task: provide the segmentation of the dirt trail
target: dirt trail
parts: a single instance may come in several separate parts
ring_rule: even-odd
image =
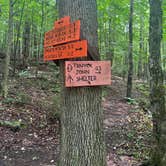
[[[24,105],[15,107],[14,105],[8,106],[7,104],[7,108],[3,110],[4,105],[0,105],[1,120],[5,119],[10,121],[14,116],[14,118],[21,119],[28,123],[29,127],[16,132],[11,131],[10,128],[0,126],[0,161],[4,162],[8,166],[56,166],[58,156],[59,152],[59,127],[58,123],[50,124],[46,123],[46,117],[42,114],[46,114],[46,110],[40,110],[42,109],[32,105]],[[104,117],[104,126],[106,142],[107,152],[107,166],[139,166],[138,162],[133,158],[131,154],[125,151],[130,151],[128,145],[128,138],[127,134],[129,130],[129,128],[133,128],[135,126],[131,126],[131,120],[135,114],[131,110],[133,109],[133,105],[129,105],[124,99],[126,88],[125,89],[126,84],[118,77],[113,77],[112,84],[107,90],[108,96],[104,99],[103,103]],[[47,97],[50,95],[50,91],[47,95],[44,91],[37,90],[33,89],[31,93],[31,89],[27,86],[28,92],[24,92],[26,93],[30,92],[31,94],[35,94],[35,98],[40,98],[41,94]],[[125,148],[124,152],[118,153]],[[34,123],[30,123],[31,120]],[[0,162],[0,166],[2,165]]]
[[[109,89],[109,94],[107,98],[103,101],[104,115],[104,124],[107,150],[108,154],[107,159],[107,166],[136,166],[140,165],[140,162],[136,161],[136,159],[131,154],[129,149],[133,147],[128,147],[128,142],[130,141],[128,138],[128,134],[130,134],[130,129],[134,131],[134,124],[132,127],[131,123],[131,119],[140,115],[132,111],[136,108],[136,107],[132,105],[128,104],[124,98],[126,94],[126,84],[121,78],[117,77],[113,77],[112,84],[110,88]],[[122,148],[121,147],[126,149],[120,154],[118,154],[118,150]],[[134,97],[138,97],[141,95],[137,92],[133,94]],[[128,155],[127,151],[129,151]]]
[[[122,79],[117,77],[114,77],[112,81],[112,85],[109,89],[109,94],[105,101],[103,101],[103,106],[105,118],[104,119],[104,125],[106,136],[106,141],[108,154],[107,159],[107,165],[110,166],[134,166],[140,165],[129,155],[121,155],[121,156],[116,153],[116,149],[120,146],[124,144],[124,142],[126,139],[126,131],[127,133],[126,127],[130,122],[130,116],[132,112],[129,110],[133,110],[133,106],[126,103],[124,99],[126,91],[126,85]]]

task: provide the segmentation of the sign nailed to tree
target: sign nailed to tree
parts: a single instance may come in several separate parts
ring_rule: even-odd
[[[59,28],[70,24],[70,16],[66,16],[57,21],[55,21],[54,26],[54,28]]]
[[[53,60],[70,58],[83,57],[87,56],[87,41],[85,40],[80,41],[80,20],[78,20],[72,23],[70,23],[70,16],[65,16],[54,23],[54,29],[45,33],[44,44],[44,60]]]
[[[83,41],[79,41],[65,44],[52,47],[50,47],[44,48],[44,60],[50,60],[55,59],[53,60],[60,59],[64,59],[69,58],[80,57],[87,56],[87,41],[85,40],[81,40]]]
[[[110,85],[111,83],[111,77],[110,66],[110,62],[108,61],[66,61],[65,64],[65,86],[68,87],[86,86],[105,85]]]
[[[83,57],[87,56],[88,48],[87,40],[81,40],[80,42],[80,20],[78,20],[72,23],[70,23],[70,18],[69,16],[65,16],[54,23],[54,29],[45,33],[44,44],[44,60],[52,60],[63,59],[72,58]],[[109,85],[111,84],[111,80],[110,61],[66,61],[65,64],[65,86],[68,87],[93,86],[100,85]]]
[[[56,45],[69,42],[79,40],[80,38],[80,20],[78,20],[70,24],[69,25],[54,29],[45,33],[44,43],[44,47],[47,47]]]

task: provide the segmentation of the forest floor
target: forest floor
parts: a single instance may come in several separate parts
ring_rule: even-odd
[[[56,113],[58,109],[60,88],[59,89],[58,74],[56,73],[52,74],[52,72],[39,72],[39,77],[35,78],[32,73],[29,71],[20,74],[20,77],[11,81],[10,86],[9,97],[5,99],[0,98],[0,166],[56,166],[59,153],[59,142],[60,134],[58,114]],[[103,99],[102,103],[105,117],[104,118],[104,126],[107,151],[107,166],[136,166],[140,165],[142,161],[147,160],[149,154],[151,134],[152,129],[151,116],[146,105],[149,105],[145,102],[147,99],[147,87],[144,83],[136,82],[135,81],[133,99],[126,99],[124,98],[126,90],[126,83],[120,77],[112,76],[112,85],[104,88]],[[53,114],[58,118],[52,118]]]
[[[105,114],[104,127],[106,135],[107,153],[108,151],[107,160],[107,166],[138,166],[145,162],[149,159],[149,155],[151,144],[152,123],[151,118],[152,118],[150,113],[148,110],[149,103],[148,102],[148,88],[146,84],[135,80],[133,91],[133,99],[128,98],[128,99],[124,98],[126,91],[126,83],[120,77],[112,76],[112,84],[109,88],[108,94],[109,93],[103,102],[104,112]]]

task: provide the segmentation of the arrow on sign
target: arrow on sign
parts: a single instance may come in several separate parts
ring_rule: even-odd
[[[86,40],[82,40],[82,41],[73,42],[61,45],[50,47],[48,47],[44,48],[44,60],[51,60],[62,59],[71,58],[82,57],[86,57],[87,55],[87,42]]]
[[[80,39],[80,20],[78,20],[70,24],[65,26],[62,28],[60,28],[63,24],[59,25],[58,23],[56,24],[60,26],[59,27],[49,31],[45,33],[44,42],[44,47],[54,46],[59,44],[68,43],[66,42],[76,41]]]
[[[72,79],[71,75],[68,75],[67,79],[67,83],[69,80],[70,83],[73,82],[73,77]]]
[[[71,87],[88,86],[107,85],[110,85],[111,81],[111,80],[110,61],[65,61],[65,76],[66,74],[65,85],[67,87]],[[72,65],[72,70],[69,70],[69,66],[71,67]]]
[[[62,21],[59,21],[58,24],[62,24],[63,23],[63,19]]]
[[[54,26],[55,29],[58,28],[65,26],[70,24],[70,16],[66,16],[57,21],[55,21]]]
[[[82,47],[74,49],[77,51],[81,51],[82,49]]]

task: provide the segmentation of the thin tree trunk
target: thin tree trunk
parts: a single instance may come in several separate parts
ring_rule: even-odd
[[[122,57],[122,66],[123,66],[122,76],[124,81],[126,77],[126,73],[127,73],[127,67],[128,67],[128,54],[127,54],[127,51],[125,51],[125,56]],[[125,33],[124,38],[127,41],[128,41],[128,32]],[[114,61],[116,61],[114,60]],[[115,62],[114,63],[115,63]]]
[[[22,22],[23,15],[25,4],[25,0],[24,0],[23,5],[21,12],[20,18],[18,26],[17,33],[16,41],[14,46],[13,61],[13,77],[15,75],[16,65],[16,56],[18,52],[17,53],[18,47],[20,34],[20,30]]]
[[[101,87],[87,87],[67,88],[63,87],[62,101],[62,105],[61,130],[61,145],[60,160],[59,165],[62,166],[106,166],[105,150],[103,134],[103,112],[101,108]],[[60,17],[67,15],[71,16],[72,21],[79,19],[81,20],[81,36],[88,41],[89,46],[96,48],[96,52],[98,53],[97,23],[97,12],[96,0],[77,0],[73,2],[72,0],[59,0],[58,5]],[[64,69],[64,63],[60,60],[60,67],[62,75],[62,80],[64,80],[64,75],[63,77]],[[88,58],[80,58],[84,60],[90,59],[88,54]]]
[[[99,26],[99,47],[100,55],[102,52],[102,28],[100,24]]]
[[[131,97],[132,89],[132,85],[133,69],[133,54],[132,56],[133,48],[133,30],[132,26],[133,22],[132,24],[133,20],[133,8],[134,0],[130,0],[130,10],[129,25],[129,53],[128,58],[129,64],[128,73],[127,88],[127,92],[126,97]]]
[[[5,60],[4,75],[3,83],[2,88],[2,94],[4,98],[6,98],[8,94],[8,78],[9,72],[10,58],[12,51],[13,35],[13,8],[14,4],[13,0],[10,0],[9,3],[9,20],[8,27],[7,42],[8,46],[7,44],[7,51]]]
[[[38,73],[39,61],[39,60],[42,54],[43,50],[43,39],[44,25],[43,27],[44,23],[44,15],[45,17],[44,8],[44,0],[42,0],[42,4],[41,8],[42,14],[41,25],[40,29],[41,27],[40,33],[40,37],[39,48],[38,52],[39,50],[38,57],[39,57],[37,61],[36,62],[37,66],[36,67],[36,74],[35,74],[37,78]]]
[[[161,44],[162,46],[161,51],[162,49],[162,55],[165,55],[165,47],[164,43],[165,45],[164,39]],[[165,57],[163,57],[163,63],[162,61],[163,65],[162,63],[163,67],[162,65],[164,72],[165,70]]]
[[[30,24],[29,20],[26,20],[25,22],[24,29],[23,38],[23,42],[22,57],[22,69],[23,69],[27,68],[28,62],[29,53],[30,45]]]
[[[141,14],[140,19],[140,36],[139,47],[139,51],[138,66],[138,75],[137,73],[138,79],[141,79],[142,75],[142,61],[143,47],[143,17]]]
[[[150,101],[151,105],[150,109],[152,113],[153,119],[153,128],[154,144],[152,152],[152,161],[151,165],[154,166],[165,166],[166,164],[166,121],[165,100],[165,90],[163,84],[163,75],[161,65],[161,55],[160,51],[161,47],[162,29],[162,1],[160,0],[150,0],[150,14],[149,45],[150,56],[149,60],[150,80]]]
[[[148,56],[145,57],[144,67],[143,76],[143,80],[147,81],[148,83],[150,75],[149,72],[149,68],[148,64],[149,58]],[[146,55],[149,55],[148,54],[148,48],[149,50],[148,46],[149,44],[147,39],[146,41],[144,41],[143,53]]]
[[[113,65],[114,53],[114,42],[115,42],[113,29],[112,26],[113,24],[110,18],[109,20],[109,24],[108,39],[108,49],[109,47],[108,51],[109,50],[108,54],[108,58],[107,56],[108,60],[111,60],[111,67]]]

